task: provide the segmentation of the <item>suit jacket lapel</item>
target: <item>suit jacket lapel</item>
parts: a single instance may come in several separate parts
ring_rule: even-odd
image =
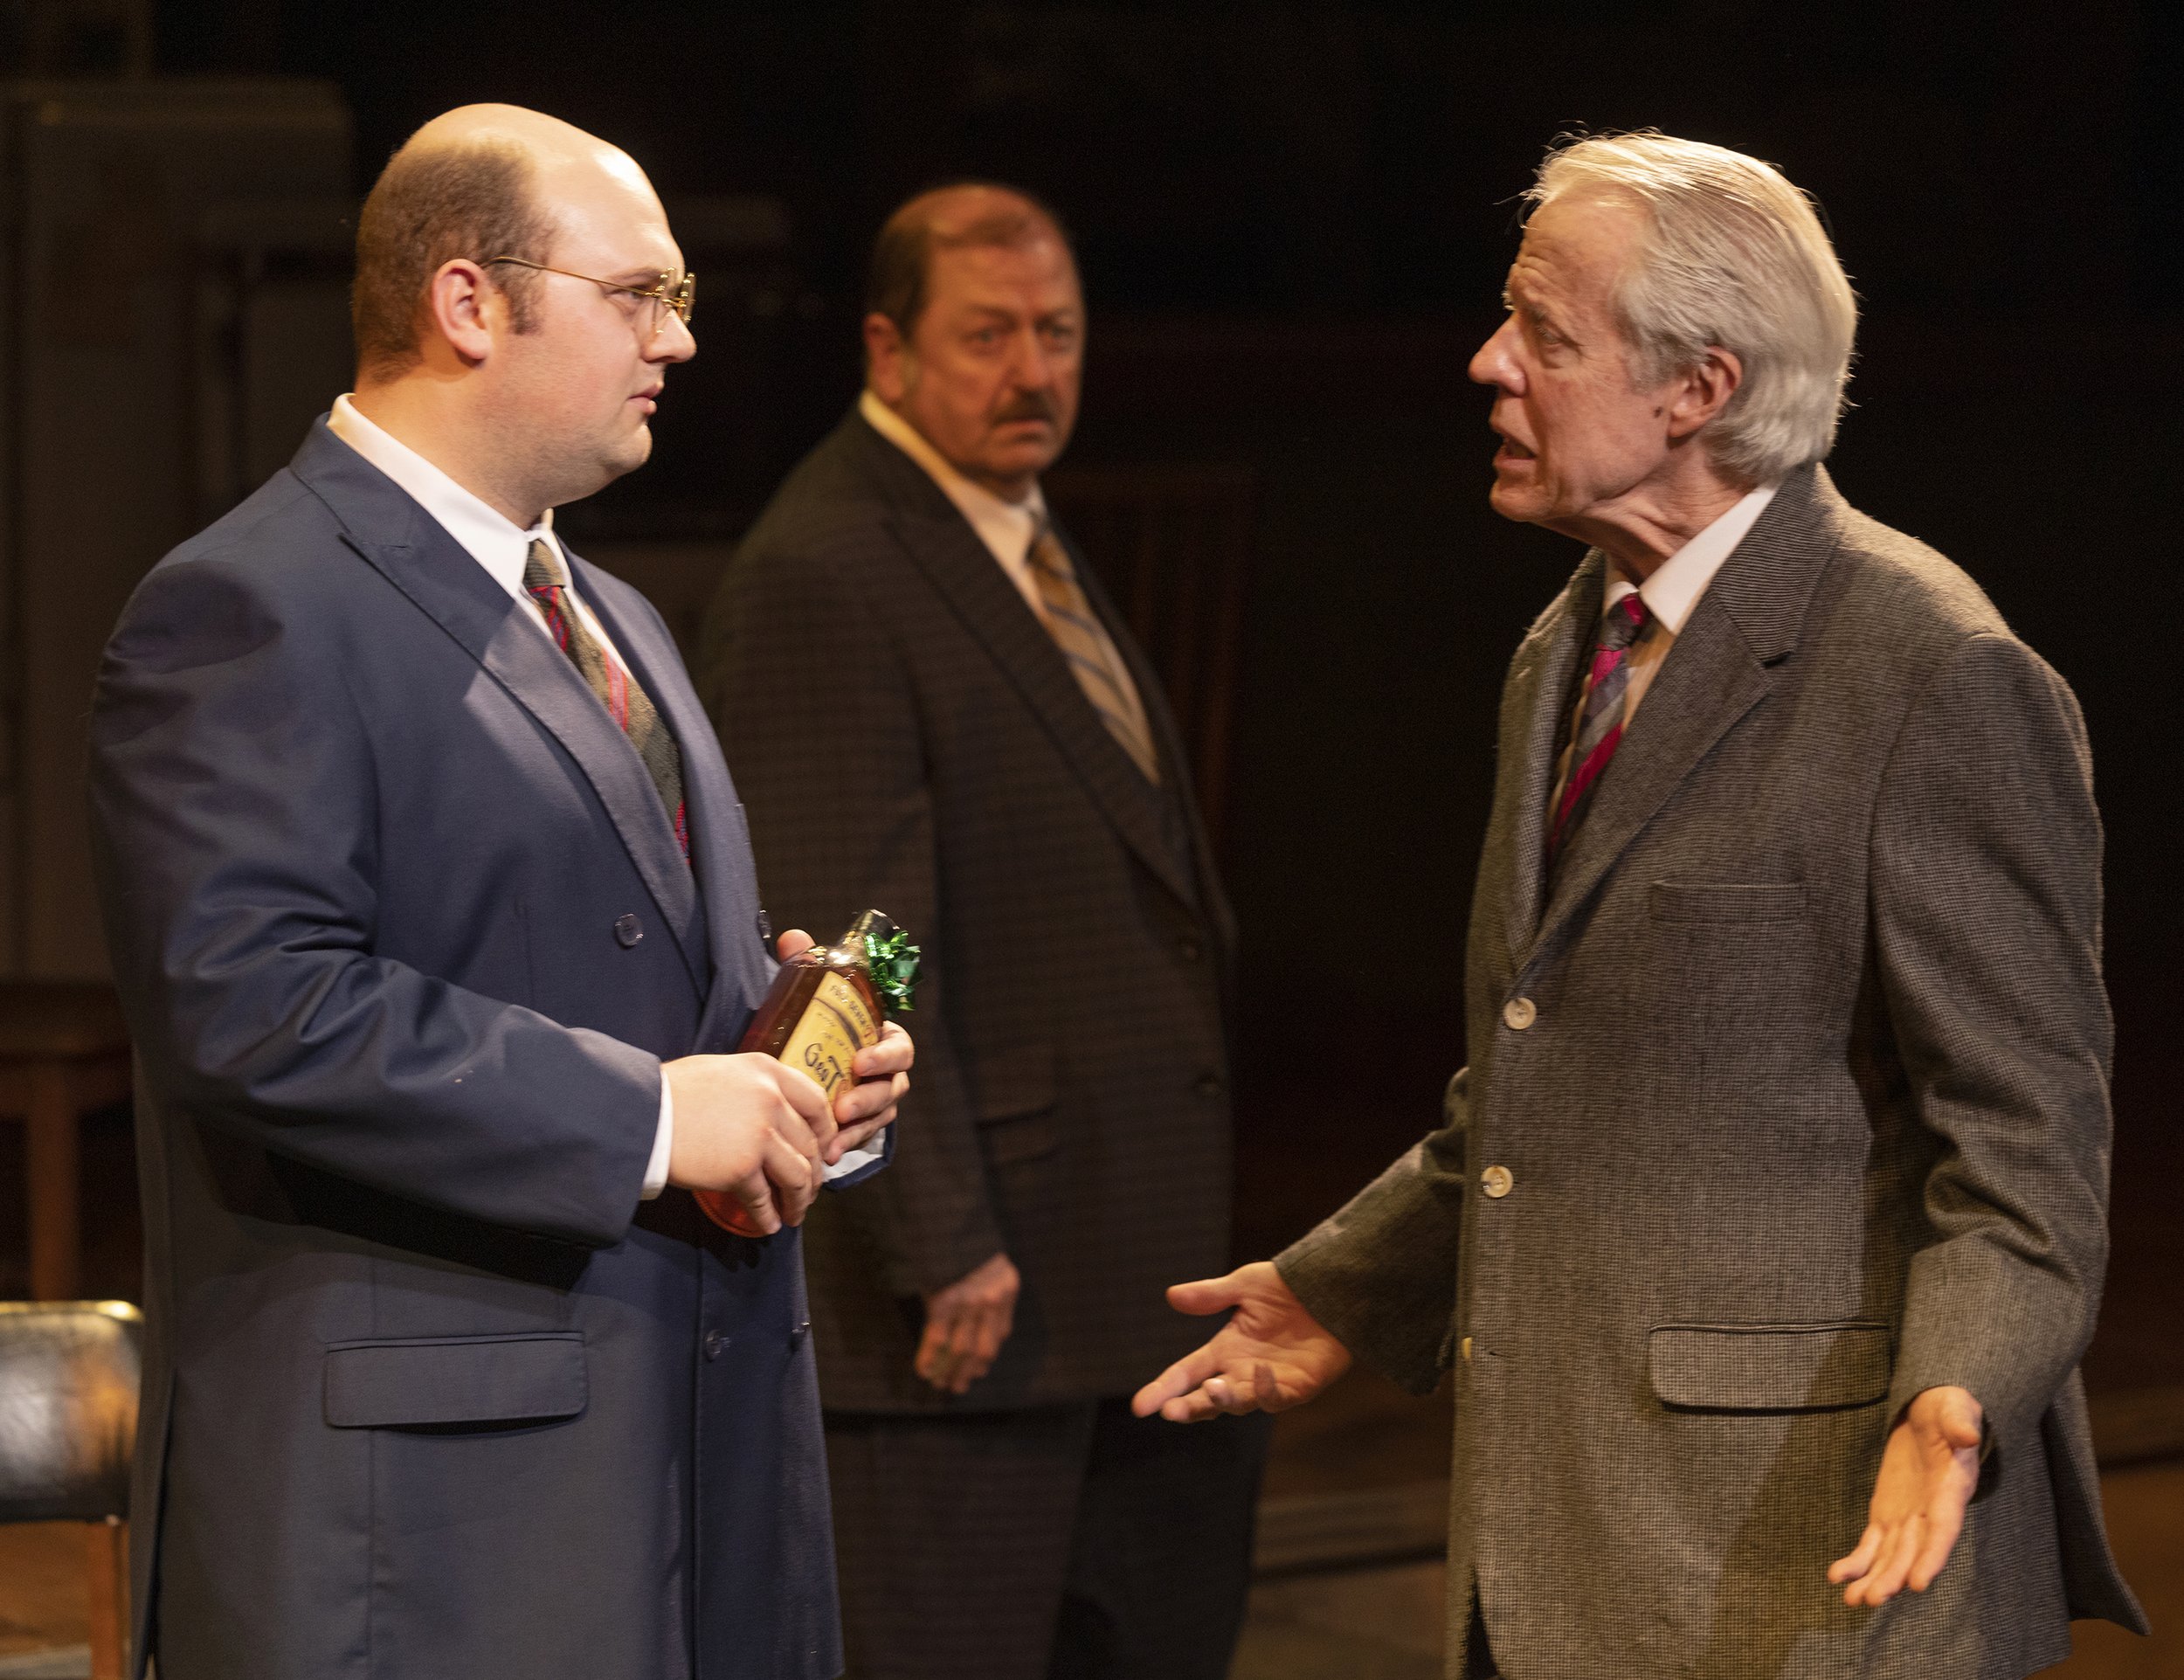
[[[1094,712],[1058,649],[1013,583],[962,515],[916,465],[859,421],[874,448],[895,459],[885,465],[895,505],[887,522],[907,552],[1016,687],[1086,784],[1105,816],[1147,866],[1187,904],[1199,902],[1186,870],[1164,833],[1158,794],[1144,779]]]
[[[459,643],[563,745],[586,776],[646,884],[702,992],[706,955],[699,940],[696,888],[644,765],[570,660],[461,546],[407,495],[324,429],[322,421],[299,452],[294,470],[336,512],[349,545]]]
[[[1506,945],[1512,961],[1521,961],[1538,933],[1542,906],[1546,807],[1576,674],[1591,627],[1600,614],[1606,562],[1599,551],[1591,551],[1559,599],[1528,636],[1513,664],[1503,712],[1500,750],[1506,774],[1513,778],[1514,809],[1496,828],[1509,836],[1504,903]]]
[[[1572,840],[1531,951],[1540,951],[1587,897],[1641,831],[1729,730],[1771,691],[1770,667],[1794,651],[1815,585],[1835,546],[1836,522],[1842,506],[1823,469],[1809,467],[1793,474],[1705,591],[1663,662],[1594,795],[1593,806]],[[1544,822],[1545,789],[1528,810]]]

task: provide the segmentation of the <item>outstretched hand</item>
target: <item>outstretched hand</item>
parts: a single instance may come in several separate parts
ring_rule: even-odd
[[[1877,1607],[1904,1588],[1923,1593],[1939,1574],[1962,1529],[1966,1510],[1978,1483],[1983,1411],[1978,1400],[1962,1386],[1925,1389],[1914,1398],[1890,1434],[1870,1506],[1868,1524],[1854,1551],[1828,1567],[1828,1580],[1847,1585],[1843,1600],[1849,1606]]]
[[[1158,1412],[1171,1421],[1195,1422],[1218,1414],[1282,1411],[1310,1399],[1348,1371],[1352,1360],[1347,1349],[1310,1316],[1269,1262],[1248,1264],[1224,1277],[1177,1285],[1166,1291],[1169,1303],[1182,1313],[1204,1316],[1234,1309],[1234,1316],[1208,1343],[1171,1366],[1136,1394],[1131,1409],[1140,1418]]]

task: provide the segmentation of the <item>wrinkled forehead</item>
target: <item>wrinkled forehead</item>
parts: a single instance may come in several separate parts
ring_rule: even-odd
[[[1648,219],[1641,207],[1620,197],[1573,191],[1549,201],[1531,216],[1510,279],[1511,293],[1543,300],[1551,297],[1567,306],[1605,308],[1616,284],[1637,256]]]

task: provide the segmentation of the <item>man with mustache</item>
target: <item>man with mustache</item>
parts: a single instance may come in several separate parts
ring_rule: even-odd
[[[1146,1386],[1137,1405],[1179,1421],[1297,1405],[1363,1358],[1420,1392],[1452,1372],[1457,1414],[1449,1543],[1450,1675],[1912,1680],[2015,1680],[2067,1656],[2073,1616],[2146,1624],[2106,1546],[2078,1361],[2093,1329],[2105,1260],[2110,1020],[2100,968],[2100,833],[2084,723],[2070,692],[1956,565],[1851,508],[1826,473],[1853,347],[1856,300],[1812,204],[1771,166],[1717,147],[1647,133],[1580,140],[1546,159],[1504,296],[1510,313],[1470,364],[1494,395],[1493,507],[1588,544],[1576,573],[1519,646],[1503,690],[1496,798],[1475,893],[1465,986],[1469,1066],[1450,1083],[1444,1125],[1276,1261],[1176,1289],[1183,1311],[1234,1314],[1206,1346]]]
[[[137,1044],[149,1338],[134,1497],[135,1664],[169,1680],[275,1680],[363,1673],[488,1680],[830,1680],[840,1666],[815,1383],[797,1227],[819,1185],[874,1172],[911,1055],[899,1028],[857,1059],[862,1082],[836,1098],[771,1057],[731,1053],[774,972],[734,787],[663,623],[639,595],[563,548],[551,512],[643,464],[667,371],[693,355],[692,284],[651,184],[621,150],[535,111],[478,105],[428,122],[388,163],[358,218],[356,383],[263,489],[151,570],[108,644],[93,711],[94,838],[115,976]],[[687,1188],[729,1192],[766,1237],[733,1238],[705,1220]],[[845,820],[874,819],[843,787]]]
[[[1212,1437],[1130,1416],[1125,1397],[1153,1349],[1155,1365],[1188,1346],[1161,1297],[1174,1265],[1225,1264],[1232,1189],[1226,1027],[1231,926],[1158,681],[1043,500],[1039,477],[1063,451],[1076,414],[1086,318],[1072,251],[1053,214],[1021,192],[973,183],[921,194],[889,218],[875,245],[864,333],[868,382],[854,410],[785,483],[729,568],[706,628],[700,677],[743,796],[771,905],[793,921],[831,929],[867,902],[884,907],[923,943],[916,1141],[869,1192],[829,1202],[807,1227],[850,1666],[854,1676],[1035,1680],[1050,1674],[1199,1680],[1226,1672],[1243,1600],[1263,1421],[1234,1419]]]

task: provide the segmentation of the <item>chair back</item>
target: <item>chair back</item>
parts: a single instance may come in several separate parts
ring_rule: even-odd
[[[92,1522],[126,1518],[139,1400],[142,1317],[136,1308],[120,1302],[0,1303],[0,1523],[72,1520]]]

